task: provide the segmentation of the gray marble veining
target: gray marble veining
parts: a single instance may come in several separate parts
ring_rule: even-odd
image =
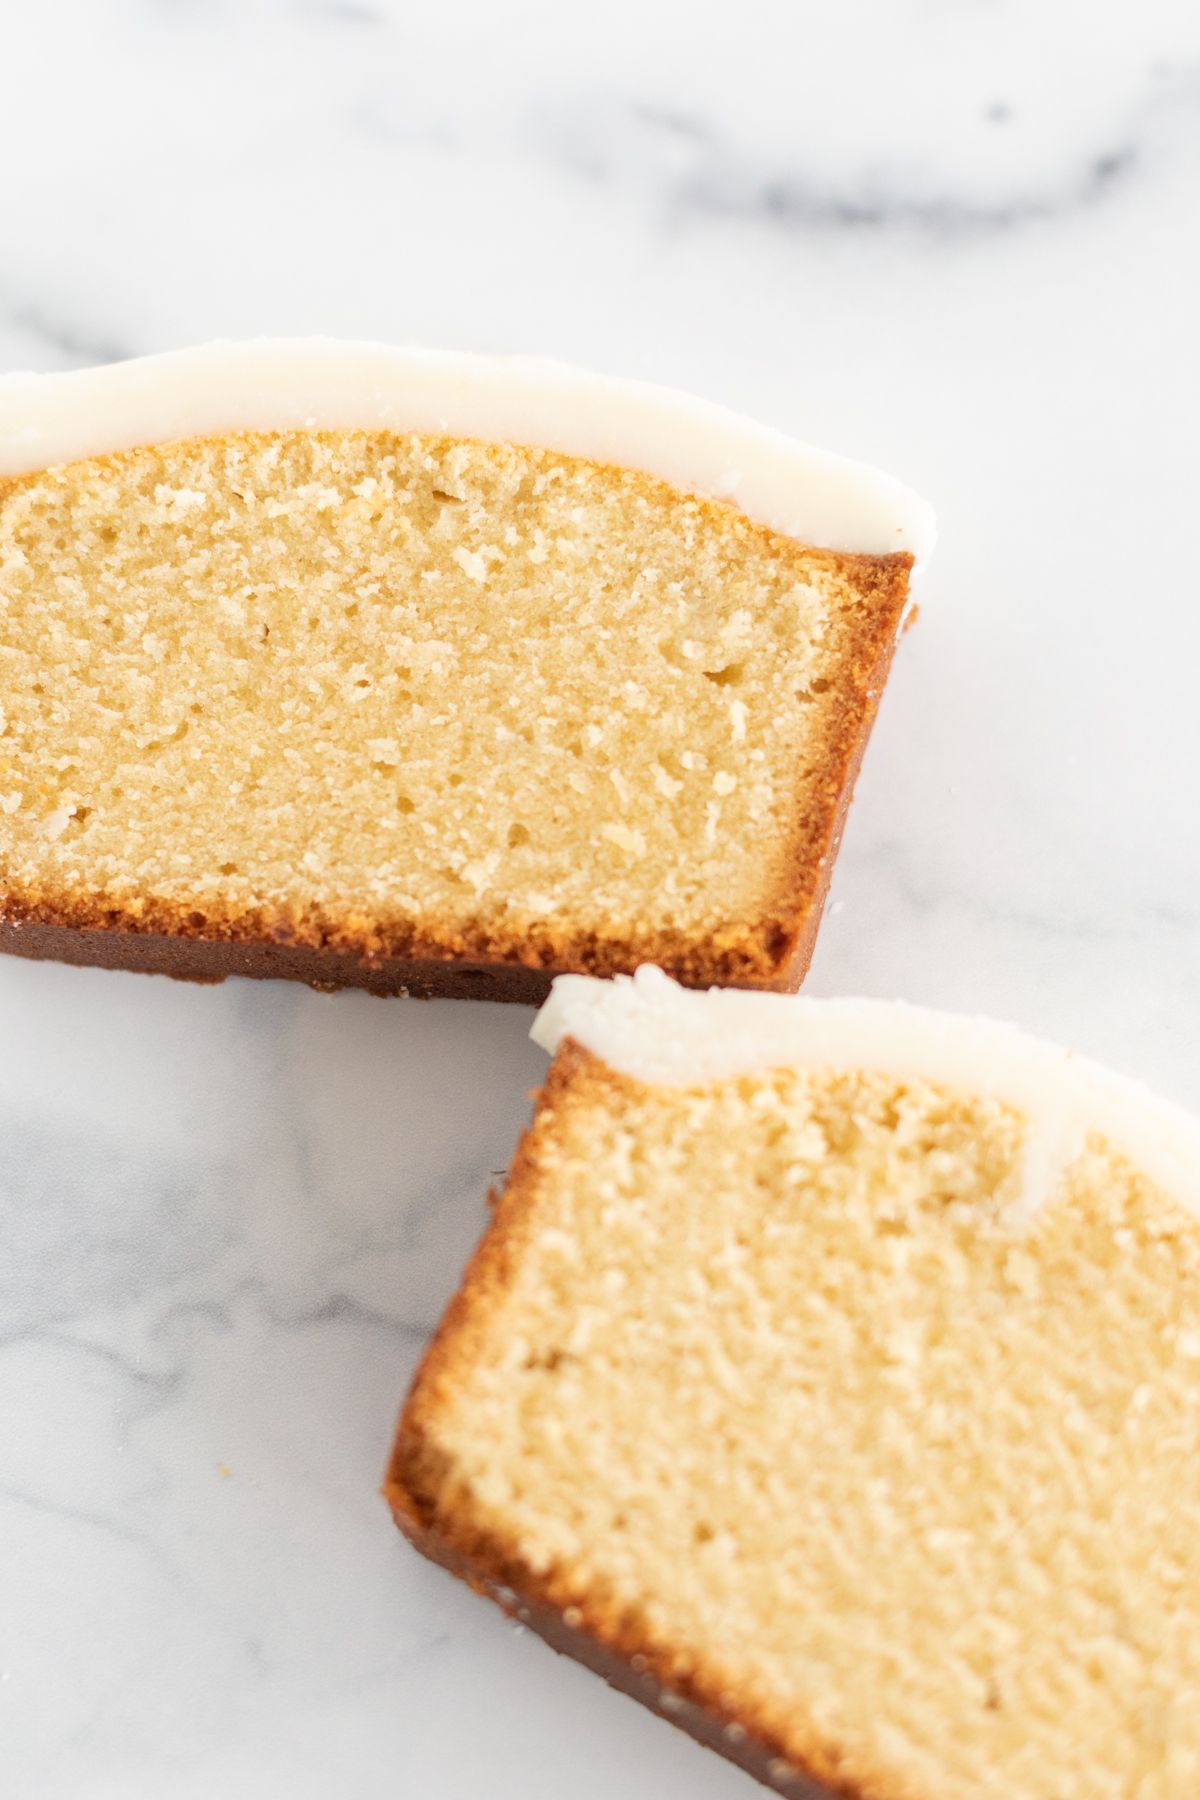
[[[6,20],[0,211],[0,366],[64,367],[223,334],[312,330],[545,353],[680,384],[896,470],[938,503],[944,535],[867,758],[811,983],[1011,1016],[1200,1105],[1200,849],[1196,825],[1200,619],[1193,569],[1200,265],[1200,21],[1184,0],[1052,9],[1022,0],[981,8],[863,0],[837,9],[751,0],[739,11],[681,2],[428,9],[393,0],[194,1],[47,0]],[[375,1493],[403,1386],[482,1223],[487,1184],[508,1160],[542,1067],[521,1009],[396,1003],[237,983],[201,990],[138,977],[0,963],[0,1785],[7,1800],[368,1796],[712,1800],[749,1790],[742,1778],[525,1636],[404,1549]]]

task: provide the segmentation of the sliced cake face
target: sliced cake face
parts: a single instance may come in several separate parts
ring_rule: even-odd
[[[462,958],[608,971],[654,958],[688,979],[770,984],[799,979],[852,779],[905,604],[911,555],[811,548],[725,501],[701,498],[654,474],[565,452],[440,434],[337,426],[193,435],[0,476],[0,878],[10,919],[218,939],[279,940],[378,957]],[[44,446],[62,450],[64,429],[51,408]]]
[[[400,1522],[426,1548],[530,1613],[540,1628],[790,1794],[814,1780],[833,1793],[885,1799],[1191,1800],[1200,1782],[1200,1224],[1091,1128],[1029,1207],[1039,1123],[1010,1096],[870,1065],[758,1069],[683,1087],[639,1081],[568,1041],[558,1058],[488,1235],[421,1373],[403,1419],[390,1488]]]
[[[711,944],[714,968],[763,978],[782,963],[812,894],[844,783],[905,598],[907,562],[810,552],[717,506],[639,476],[544,452],[373,434],[293,434],[212,439],[98,459],[12,484],[0,504],[5,627],[0,670],[6,713],[3,856],[13,892],[54,908],[83,895],[165,924],[196,909],[220,929],[251,915],[426,949],[461,942],[477,955],[518,956],[531,942],[586,963],[589,942],[620,965],[655,951],[684,968],[692,948]]]

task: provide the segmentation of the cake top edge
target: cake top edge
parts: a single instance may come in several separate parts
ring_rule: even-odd
[[[933,510],[917,494],[879,469],[791,438],[720,406],[653,383],[595,374],[568,364],[530,356],[496,356],[324,338],[264,338],[208,344],[74,371],[43,374],[20,372],[0,376],[0,477],[17,475],[146,444],[242,430],[359,429],[422,433],[528,445],[640,470],[682,488],[732,504],[756,522],[808,545],[863,554],[910,553],[921,567],[932,553],[936,532]]]
[[[1023,1215],[1035,1214],[1093,1132],[1189,1212],[1200,1218],[1200,1119],[1128,1077],[999,1021],[867,998],[822,999],[728,989],[686,990],[654,967],[608,981],[578,975],[559,976],[532,1026],[531,1037],[552,1055],[569,1039],[620,1072],[650,1085],[693,1086],[777,1068],[867,1070],[931,1083],[996,1100],[1026,1115]]]

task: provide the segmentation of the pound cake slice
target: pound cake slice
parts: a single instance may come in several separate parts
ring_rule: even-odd
[[[386,1494],[411,1540],[545,1636],[786,1795],[913,1800],[1196,1800],[1200,1767],[1200,1124],[1133,1084],[1002,1026],[881,1003],[682,991],[654,970],[628,980],[558,982],[534,1033],[557,1056],[487,1233],[423,1363],[403,1414]]]
[[[813,450],[685,396],[541,363],[302,340],[214,346],[85,372],[0,379],[0,947],[17,953],[215,978],[231,973],[296,976],[318,984],[540,999],[556,969],[608,974],[653,959],[690,984],[796,985],[809,955],[845,807],[906,603],[911,565],[932,543],[929,509],[886,475]]]

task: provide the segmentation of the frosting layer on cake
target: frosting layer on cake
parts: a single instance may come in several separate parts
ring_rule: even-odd
[[[867,998],[823,999],[725,989],[686,991],[655,967],[609,981],[570,974],[557,979],[531,1030],[534,1041],[553,1054],[565,1040],[572,1040],[614,1068],[649,1084],[694,1086],[773,1068],[871,1070],[993,1098],[1027,1117],[1023,1213],[1033,1214],[1094,1133],[1181,1204],[1200,1215],[1200,1120],[1128,1078],[1004,1023]]]
[[[934,548],[933,510],[910,489],[877,469],[791,439],[720,407],[661,386],[597,375],[558,362],[521,356],[496,357],[318,338],[222,342],[73,372],[0,376],[0,476],[14,476],[143,444],[242,431],[357,430],[408,432],[538,446],[589,460],[640,469],[687,490],[726,500],[760,524],[811,546],[870,554],[909,552],[921,564]]]

